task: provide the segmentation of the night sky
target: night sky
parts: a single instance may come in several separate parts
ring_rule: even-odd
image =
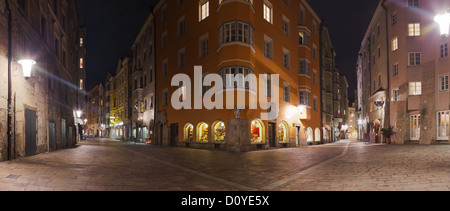
[[[96,85],[105,81],[108,72],[114,73],[117,67],[118,59],[124,56],[131,55],[130,47],[147,16],[150,11],[150,7],[156,4],[157,0],[77,0],[80,17],[84,23],[84,17],[87,17],[87,39],[86,43],[87,51],[87,59],[86,63],[87,73],[87,90],[92,89]],[[356,62],[360,45],[367,27],[378,4],[379,0],[311,0],[312,6],[323,20],[325,24],[329,29],[332,42],[337,54],[337,61],[341,74],[346,75],[350,85],[349,92],[351,98],[355,90],[357,89],[356,82]]]

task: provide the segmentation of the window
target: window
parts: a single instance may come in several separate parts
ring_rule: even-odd
[[[185,34],[185,18],[183,17],[179,19],[178,22],[178,37],[180,37]]]
[[[84,59],[82,58],[80,58],[80,69],[84,68]]]
[[[267,22],[272,23],[272,7],[269,2],[265,2],[263,8],[264,18]]]
[[[167,18],[167,5],[164,5],[161,11],[161,18],[162,22],[165,22]]]
[[[215,143],[225,143],[226,129],[225,123],[221,121],[216,121],[213,125],[212,129],[213,129],[212,133],[213,135],[213,139]]]
[[[420,23],[412,23],[408,24],[409,37],[410,36],[420,36]]]
[[[254,120],[253,120],[251,124],[251,131],[250,135],[251,139],[251,144],[262,144],[265,142],[264,137],[264,125],[262,121],[258,119]]]
[[[206,19],[208,16],[209,18],[209,1],[204,1],[204,2],[200,4],[200,21],[202,21]]]
[[[235,88],[240,89],[247,89],[253,90],[254,86],[253,88],[254,82],[252,76],[254,73],[252,69],[246,67],[236,66],[229,66],[231,67],[227,67],[223,68],[220,72],[221,77],[222,76],[223,81],[224,89],[228,89]],[[239,73],[242,77],[236,77]],[[232,77],[234,77],[234,81],[233,79]],[[247,78],[248,80],[245,79]]]
[[[163,49],[167,47],[168,43],[168,38],[167,31],[163,33],[162,36],[162,47]]]
[[[394,51],[398,50],[398,37],[395,37],[392,41],[392,51]]]
[[[290,29],[290,22],[288,18],[283,15],[283,23],[282,21],[283,32],[285,35],[289,37]]]
[[[409,54],[409,66],[416,66],[421,65],[421,53],[419,52],[412,52],[410,53]]]
[[[299,105],[311,106],[310,99],[310,91],[303,90],[299,90]]]
[[[272,86],[271,82],[270,75],[267,75],[267,77],[265,81],[264,79],[265,87],[264,85],[265,89],[265,96],[268,97],[272,97]]]
[[[206,34],[202,36],[199,39],[199,57],[202,58],[207,56],[209,52],[208,50],[209,42],[208,34]]]
[[[313,49],[313,57],[316,61],[318,59],[317,52],[317,48],[314,44]]]
[[[230,21],[232,22],[227,22],[222,25],[219,29],[219,44],[221,45],[226,43],[235,42],[241,42],[247,44],[249,44],[253,46],[254,43],[253,38],[254,34],[254,30],[251,24],[239,21]]]
[[[285,142],[285,143],[289,142],[289,136],[288,131],[289,133],[288,124],[285,122],[283,122],[279,124],[279,142]]]
[[[163,96],[162,102],[163,100],[162,104],[163,102],[163,106],[167,106],[168,104],[168,97],[169,99],[168,93],[168,89],[164,89],[163,92],[162,96]]]
[[[198,126],[197,127],[197,141],[201,143],[208,143],[209,125],[203,122],[201,124],[200,122]]]
[[[317,70],[313,70],[313,82],[316,86],[318,83],[318,74]]]
[[[310,63],[309,61],[304,59],[300,59],[299,62],[299,74],[307,75],[310,76]]]
[[[307,32],[301,31],[299,33],[299,45],[305,46],[309,47],[310,45],[310,36]]]
[[[397,63],[398,64],[394,64],[393,67],[393,77],[398,76],[399,72],[399,64]]]
[[[283,86],[283,100],[286,102],[290,102],[290,85],[286,83]]]
[[[314,96],[313,101],[314,110],[317,111],[318,111],[318,100],[317,96]]]
[[[283,66],[288,69],[290,69],[290,51],[286,49],[283,48]]]
[[[422,89],[421,82],[413,82],[409,83],[409,95],[412,96],[421,95],[422,93]]]
[[[394,13],[391,18],[391,24],[393,25],[397,24],[398,20],[398,14],[396,13]]]
[[[445,58],[449,57],[448,56],[448,43],[443,43],[445,44],[440,44],[439,47],[439,57],[440,59]]]
[[[83,79],[80,79],[79,88],[81,90],[85,89],[84,88],[84,84],[83,81],[84,83]]]
[[[440,76],[439,79],[439,91],[448,91],[449,87],[449,82],[448,80],[449,76],[447,75],[443,76]]]
[[[186,55],[185,48],[184,48],[180,50],[179,49],[178,56],[178,68],[180,69],[184,67],[186,63]]]
[[[395,102],[399,101],[399,89],[394,89],[393,92],[393,100],[391,100]]]
[[[162,68],[162,76],[164,77],[168,75],[168,61],[167,59],[163,61]]]
[[[407,6],[410,7],[418,7],[419,5],[419,0],[407,0]]]
[[[273,40],[270,38],[266,36],[264,38],[264,55],[266,58],[273,59]]]

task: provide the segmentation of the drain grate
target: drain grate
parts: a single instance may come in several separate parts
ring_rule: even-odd
[[[17,179],[22,176],[20,175],[9,175],[5,178],[12,179]]]

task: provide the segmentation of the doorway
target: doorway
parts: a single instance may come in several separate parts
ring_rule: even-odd
[[[178,142],[179,138],[179,124],[177,123],[173,124],[171,124],[170,127],[170,146],[176,146]]]
[[[271,147],[276,147],[276,124],[271,122],[269,122],[268,125],[268,129],[269,145]]]
[[[421,119],[421,115],[419,114],[417,115],[411,115],[410,118],[410,139],[413,140],[418,141],[420,139],[420,135]]]
[[[28,109],[25,109],[25,156],[32,156],[36,154],[36,132],[37,134],[36,125],[36,111]]]

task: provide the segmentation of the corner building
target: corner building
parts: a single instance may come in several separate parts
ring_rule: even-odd
[[[380,129],[392,125],[396,133],[391,142],[397,144],[411,143],[432,144],[443,142],[448,143],[450,131],[449,120],[450,97],[448,86],[448,77],[450,73],[448,47],[449,35],[441,35],[439,23],[435,21],[435,16],[446,12],[450,5],[450,0],[407,0],[401,1],[381,0],[368,28],[364,39],[361,44],[357,67],[358,79],[358,110],[361,114],[360,124],[364,133],[375,133],[377,142],[384,142]],[[449,27],[448,21],[444,26]]]
[[[275,147],[293,147],[321,143],[322,139],[320,87],[320,43],[319,32],[321,21],[306,0],[277,1],[271,0],[254,1],[250,0],[230,0],[172,1],[162,0],[156,5],[154,13],[156,58],[155,62],[156,82],[155,138],[153,143],[165,146],[178,146],[235,151],[245,151]],[[267,113],[267,109],[249,109],[248,99],[252,95],[265,96],[270,103],[276,95],[268,80],[263,84],[264,90],[252,89],[249,82],[230,84],[224,81],[223,88],[212,99],[223,98],[224,109],[182,109],[174,109],[171,103],[173,93],[179,89],[183,94],[179,101],[191,100],[192,108],[194,108],[194,95],[195,77],[203,78],[212,73],[223,76],[241,74],[245,76],[255,73],[258,88],[260,74],[279,74],[279,108],[277,118],[272,121],[261,121],[261,113]],[[226,109],[226,94],[230,92],[230,87],[235,89],[234,94],[245,93],[247,106],[238,112],[234,109]],[[178,87],[171,85],[172,78],[179,73],[186,74],[191,80],[191,97],[183,84]],[[194,66],[202,66],[202,76],[194,75]],[[201,91],[205,93],[212,88],[203,86]],[[231,107],[237,107],[236,99]]]

